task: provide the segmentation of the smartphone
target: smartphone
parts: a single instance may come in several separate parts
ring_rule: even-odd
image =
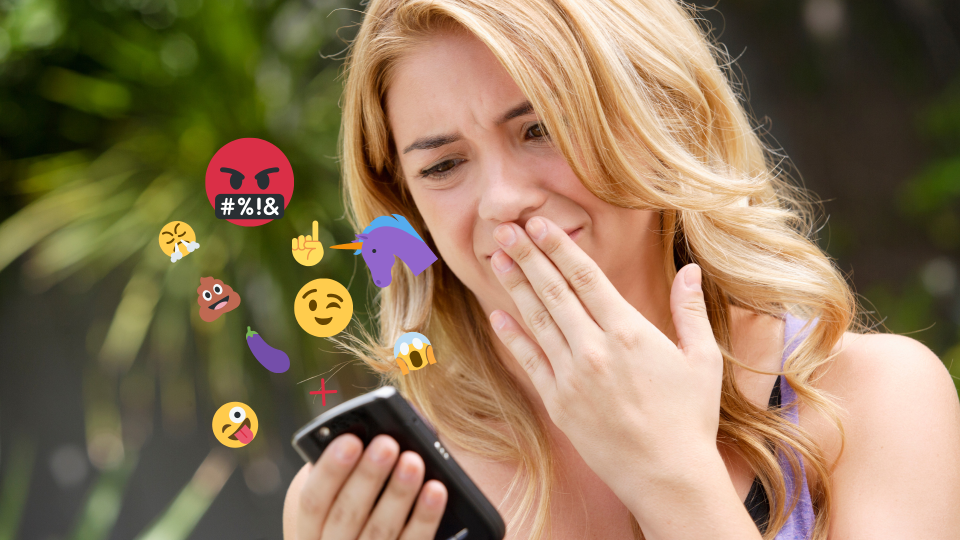
[[[502,540],[505,534],[505,525],[498,512],[444,448],[432,430],[428,427],[409,403],[391,386],[386,386],[336,406],[317,417],[295,433],[292,444],[305,461],[315,463],[329,443],[341,434],[352,433],[360,438],[365,448],[375,436],[381,434],[389,435],[398,442],[401,453],[408,450],[418,453],[425,463],[425,481],[434,479],[443,483],[448,492],[448,501],[435,540]]]

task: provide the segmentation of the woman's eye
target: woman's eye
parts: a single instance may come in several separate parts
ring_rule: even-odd
[[[441,178],[449,174],[451,170],[464,161],[464,159],[449,159],[451,160],[446,160],[430,168],[422,170],[420,173],[421,177]]]
[[[538,123],[527,129],[526,134],[533,138],[544,138],[549,137],[545,127],[540,123]]]

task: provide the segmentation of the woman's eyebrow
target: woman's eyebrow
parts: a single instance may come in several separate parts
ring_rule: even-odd
[[[414,141],[413,143],[404,149],[403,155],[413,150],[425,150],[434,149],[460,140],[463,137],[458,133],[433,136],[423,137]],[[503,114],[496,124],[498,126],[512,119],[535,112],[532,105],[529,101],[524,101]]]

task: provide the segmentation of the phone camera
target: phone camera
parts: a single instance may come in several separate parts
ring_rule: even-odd
[[[329,436],[331,432],[329,428],[325,426],[321,427],[318,431],[319,436],[325,438]]]

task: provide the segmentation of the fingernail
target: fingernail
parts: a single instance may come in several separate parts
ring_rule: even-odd
[[[413,479],[414,475],[415,469],[412,464],[404,460],[400,463],[400,468],[398,472],[398,478],[402,481],[409,481]]]
[[[693,264],[693,267],[685,270],[684,282],[688,289],[698,291],[702,291],[701,282],[701,270],[699,266]]]
[[[387,461],[391,453],[388,445],[384,443],[380,443],[373,449],[371,457],[374,462],[379,463],[383,463]]]
[[[351,444],[346,440],[340,440],[336,442],[336,446],[334,450],[335,457],[342,462],[347,463],[354,461],[356,457],[358,449],[357,449],[356,445]]]
[[[529,234],[536,240],[540,240],[546,235],[546,228],[545,223],[540,217],[534,217],[527,221],[526,228]]]
[[[500,330],[505,326],[506,322],[506,317],[499,311],[494,311],[491,315],[491,323],[496,330]]]
[[[438,489],[429,489],[426,494],[424,502],[430,506],[437,506],[441,503],[442,496]]]
[[[501,224],[496,229],[494,235],[496,240],[503,246],[510,246],[516,241],[516,236],[512,226],[508,224]]]
[[[513,265],[513,261],[506,253],[499,249],[492,257],[493,264],[498,271],[502,273],[506,272],[511,269]]]

